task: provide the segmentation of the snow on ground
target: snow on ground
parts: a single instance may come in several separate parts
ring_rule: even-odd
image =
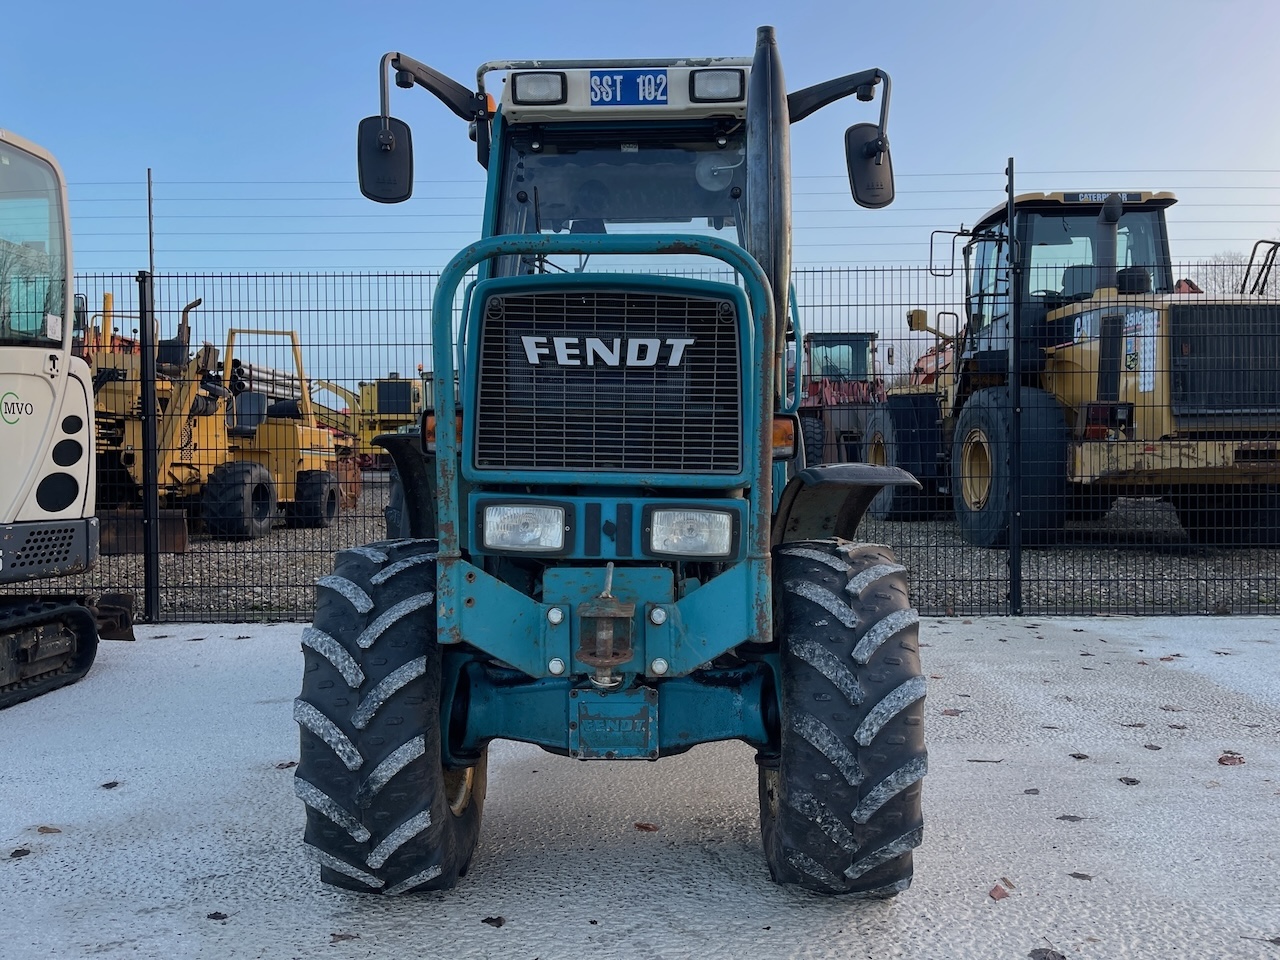
[[[183,624],[139,628],[137,643],[106,643],[85,681],[0,713],[0,956],[7,958],[148,958],[614,957],[1049,958],[1054,950],[1068,958],[1278,957],[1280,928],[1280,620],[1265,618],[952,619],[922,622],[930,773],[925,782],[926,832],[912,888],[894,901],[868,904],[821,897],[771,884],[760,848],[752,751],[739,744],[710,745],[658,763],[580,763],[511,742],[493,746],[483,837],[471,873],[454,891],[385,899],[326,888],[300,846],[304,810],[291,789],[298,739],[290,708],[301,680],[300,625]]]

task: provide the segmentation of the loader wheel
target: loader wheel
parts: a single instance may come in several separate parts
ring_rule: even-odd
[[[956,519],[965,542],[984,547],[1008,545],[1012,503],[1009,438],[1011,413],[1005,388],[990,388],[973,393],[960,412],[954,434],[951,460],[953,500]],[[1052,396],[1038,389],[1022,389],[1021,446],[1022,480],[1021,514],[1023,544],[1036,545],[1051,543],[1061,532],[1067,513],[1067,429],[1061,407]]]
[[[927,519],[932,515],[930,494],[927,488],[919,490],[910,487],[889,485],[884,487],[868,507],[868,511],[874,518],[893,521]],[[902,467],[895,429],[891,414],[887,407],[874,407],[868,415],[866,431],[863,443],[862,460],[870,465]]]
[[[804,462],[807,467],[825,463],[825,427],[821,417],[802,416],[800,420],[805,454]]]
[[[763,844],[772,879],[820,892],[867,898],[890,898],[911,885],[912,851],[922,840],[921,782],[927,765],[923,726],[925,686],[918,655],[918,614],[909,606],[905,571],[887,547],[834,540],[790,542],[775,549],[774,560],[780,605],[780,733],[777,753],[759,757],[759,793]]]
[[[340,508],[338,478],[328,471],[303,471],[298,474],[295,502],[288,508],[291,526],[310,528],[326,528],[332,526],[338,516]]]
[[[277,508],[277,495],[272,477],[264,465],[255,461],[233,461],[219,464],[214,470],[204,488],[202,499],[202,516],[207,530],[213,537],[234,540],[258,539],[270,535]]]
[[[371,893],[394,894],[453,887],[467,871],[477,842],[486,787],[487,750],[473,766],[445,769],[441,757],[441,651],[436,642],[435,540],[401,540],[379,542],[338,553],[333,574],[318,580],[315,620],[303,633],[304,672],[301,696],[295,701],[294,716],[299,725],[301,749],[294,790],[306,806],[304,845],[319,865],[323,883]]]

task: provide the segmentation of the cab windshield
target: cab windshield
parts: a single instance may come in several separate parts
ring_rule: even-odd
[[[742,244],[746,188],[745,145],[740,122],[710,121],[693,125],[639,130],[590,124],[513,127],[508,132],[495,231],[500,234],[613,234],[674,233],[713,236]],[[655,262],[614,256],[591,258],[569,255],[546,258],[507,257],[496,267],[499,275],[616,270],[622,265],[638,268]],[[673,268],[715,269],[715,263],[705,257],[663,257],[660,262],[665,273]]]
[[[42,160],[8,144],[0,143],[0,345],[62,345],[66,298],[66,253],[59,182],[53,168]]]
[[[1057,293],[1071,300],[1093,292],[1094,274],[1091,268],[1097,265],[1099,226],[1096,209],[1091,212],[1046,213],[1034,212],[1029,215],[1028,241],[1030,254],[1029,275],[1030,290]],[[1118,221],[1116,267],[1134,274],[1142,270],[1149,283],[1140,280],[1139,285],[1153,292],[1171,292],[1173,284],[1168,258],[1162,210],[1126,210]]]
[[[838,379],[861,380],[869,379],[871,368],[871,341],[870,337],[848,339],[841,341],[819,339],[815,337],[809,343],[811,376]]]

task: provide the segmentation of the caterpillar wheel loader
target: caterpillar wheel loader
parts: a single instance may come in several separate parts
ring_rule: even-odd
[[[387,435],[402,491],[390,538],[338,553],[332,574],[318,580],[315,619],[303,632],[303,688],[294,708],[301,748],[294,787],[306,810],[305,845],[325,882],[365,892],[395,894],[453,887],[471,866],[479,838],[490,740],[514,738],[579,761],[658,760],[711,741],[741,739],[755,748],[763,848],[772,879],[830,895],[885,899],[907,889],[922,832],[921,791],[926,765],[917,615],[909,601],[905,570],[888,547],[856,539],[865,504],[886,484],[916,484],[904,471],[861,464],[797,465],[799,397],[785,395],[791,233],[789,127],[846,95],[880,102],[880,122],[852,125],[844,137],[854,200],[874,209],[893,199],[887,132],[889,76],[874,68],[787,93],[773,28],[761,27],[753,58],[486,62],[474,90],[399,52],[382,58],[382,111],[359,125],[361,192],[380,203],[407,200],[413,183],[410,128],[389,114],[389,83],[424,87],[470,125],[490,186],[480,239],[455,255],[439,277],[431,310],[434,389],[418,435]],[[476,270],[455,342],[454,301],[471,270]],[[688,269],[699,261],[720,271],[703,280]],[[493,75],[506,74],[491,101]]]
[[[985,548],[1008,543],[1012,512],[1018,508],[1025,543],[1052,543],[1068,519],[1097,519],[1121,496],[1170,500],[1191,542],[1220,545],[1280,545],[1280,314],[1280,302],[1262,295],[1270,263],[1265,257],[1237,294],[1209,296],[1193,283],[1174,280],[1165,213],[1176,200],[1171,193],[1129,192],[1019,194],[994,210],[957,235],[964,239],[965,310],[958,332],[931,327],[923,310],[909,313],[910,329],[935,333],[939,343],[930,377],[888,392],[884,433],[869,437],[868,446],[880,444],[878,462],[900,466],[921,480],[923,493],[907,492],[904,499],[947,496],[965,541]],[[1015,393],[1021,408],[1020,457],[1023,497],[1015,504],[1012,492],[1011,414]],[[897,509],[901,492],[888,488],[878,501],[886,514]]]
[[[64,175],[54,159],[45,149],[0,129],[0,437],[6,453],[0,461],[0,583],[7,587],[0,595],[0,709],[80,680],[95,660],[100,635],[131,638],[131,600],[120,594],[96,598],[45,591],[46,580],[88,571],[98,556],[98,527],[95,512],[94,427],[91,381],[88,366],[71,352],[73,329],[71,240]]]

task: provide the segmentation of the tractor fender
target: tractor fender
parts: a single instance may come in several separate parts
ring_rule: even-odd
[[[435,455],[423,451],[418,433],[379,434],[372,442],[386,450],[395,465],[391,477],[390,510],[400,511],[395,521],[396,536],[430,539],[436,537],[437,519]],[[388,520],[390,538],[392,519],[389,513]]]
[[[871,502],[884,487],[894,485],[922,487],[913,475],[900,468],[862,463],[847,463],[812,466],[800,471],[788,482],[781,495],[773,524],[772,545],[803,540],[820,540],[835,537],[853,541],[856,529]]]

